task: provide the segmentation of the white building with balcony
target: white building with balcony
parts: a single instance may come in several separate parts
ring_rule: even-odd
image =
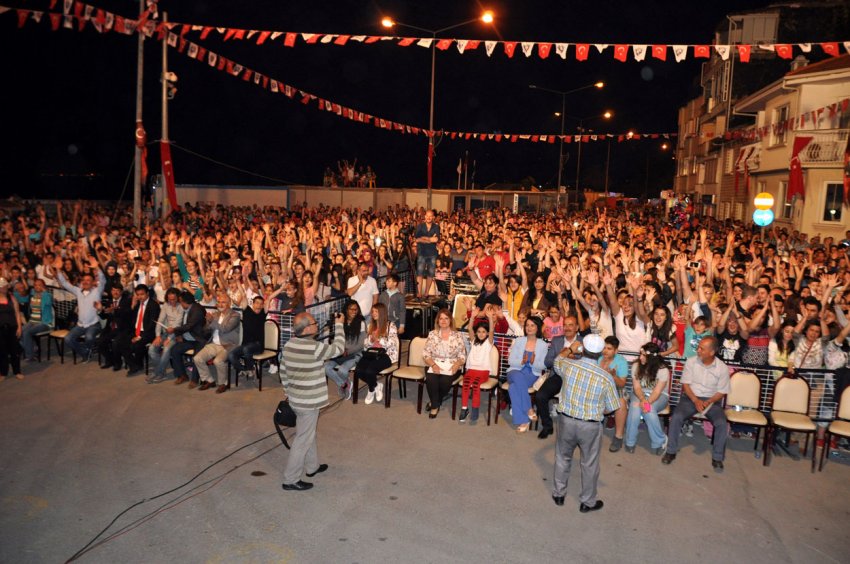
[[[752,216],[754,196],[762,191],[774,195],[774,211],[777,225],[807,233],[810,237],[816,235],[844,238],[844,232],[850,228],[850,208],[843,205],[843,159],[850,129],[850,107],[841,108],[842,101],[850,97],[850,55],[844,55],[795,69],[779,80],[737,102],[733,107],[736,115],[751,115],[755,120],[754,126],[762,132],[761,140],[734,148],[735,152],[727,157],[738,174],[741,193],[746,206],[745,219]],[[799,155],[805,187],[805,198],[788,198],[789,171],[794,142],[799,136],[812,138]],[[790,119],[795,119],[795,127],[785,127]]]

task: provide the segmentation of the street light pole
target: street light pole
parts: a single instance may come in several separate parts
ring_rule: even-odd
[[[435,136],[434,125],[435,69],[436,53],[436,40],[438,34],[478,21],[490,24],[494,21],[494,15],[492,11],[487,10],[478,18],[471,19],[454,25],[435,30],[428,29],[396,21],[388,17],[384,17],[381,22],[384,27],[389,28],[396,26],[404,27],[430,34],[432,38],[431,45],[431,71],[429,105],[428,150],[427,157],[427,206],[430,210],[432,206],[433,164],[435,153]]]
[[[579,141],[577,155],[576,177],[575,184],[575,199],[577,206],[579,202],[579,196],[580,190],[579,186],[580,178],[580,174],[581,154],[583,142],[583,124],[584,118],[579,119],[579,124],[578,128],[579,136]]]
[[[135,129],[137,140],[135,145],[134,160],[133,214],[133,219],[135,227],[139,228],[141,221],[141,186],[142,154],[143,148],[138,140],[144,137],[142,132],[143,88],[144,52],[144,40],[145,36],[140,29],[137,35],[137,66],[136,99],[135,119],[136,125]],[[145,0],[139,0],[140,19],[145,10]]]
[[[606,158],[605,181],[605,189],[606,197],[609,191],[609,168],[610,162],[611,148],[610,135],[607,138],[607,154]]]
[[[557,192],[556,199],[556,210],[560,208],[560,193],[562,181],[563,158],[564,138],[565,114],[565,105],[566,93],[562,93],[562,102],[561,117],[560,132],[559,157],[556,192]]]

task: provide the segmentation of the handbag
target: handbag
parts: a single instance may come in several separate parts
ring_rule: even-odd
[[[290,446],[287,441],[282,432],[281,427],[295,427],[297,422],[297,416],[287,400],[282,400],[279,403],[274,414],[273,421],[277,432],[284,446],[290,450]]]
[[[382,356],[386,354],[386,349],[379,347],[368,347],[363,353],[362,359],[371,360],[369,361],[375,360]]]

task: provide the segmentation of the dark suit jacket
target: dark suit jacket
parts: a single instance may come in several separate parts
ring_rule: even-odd
[[[105,319],[107,323],[106,327],[108,331],[118,333],[128,333],[132,328],[132,324],[135,318],[132,315],[131,302],[131,298],[129,294],[125,292],[121,296],[118,307],[111,313],[101,313],[100,316]],[[104,300],[104,307],[110,307],[114,304],[110,296],[109,300]],[[114,322],[116,327],[112,328]]]
[[[191,335],[195,341],[199,343],[198,347],[203,347],[207,342],[209,335],[205,328],[206,324],[206,312],[204,307],[197,303],[193,303],[188,310],[185,323],[175,328],[174,334],[182,336],[187,333]]]
[[[148,298],[142,321],[141,343],[151,343],[157,334],[156,325],[160,312],[160,307],[154,298]],[[140,302],[132,311],[132,318],[131,337],[135,337],[136,324],[141,304]]]

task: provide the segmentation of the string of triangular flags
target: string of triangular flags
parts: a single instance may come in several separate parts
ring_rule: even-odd
[[[416,46],[446,51],[454,47],[462,54],[478,50],[481,45],[489,58],[498,50],[511,59],[518,51],[528,58],[535,56],[541,59],[548,59],[552,53],[565,61],[571,50],[576,61],[586,61],[595,50],[600,56],[609,50],[615,60],[626,62],[631,57],[635,61],[644,61],[647,55],[661,61],[667,61],[670,54],[677,63],[686,60],[689,55],[693,58],[710,58],[712,50],[725,61],[735,53],[741,62],[748,63],[754,51],[774,52],[780,58],[789,59],[793,57],[795,48],[801,53],[810,53],[814,45],[819,46],[823,53],[833,56],[840,56],[840,45],[850,54],[850,41],[833,41],[786,43],[731,44],[720,45],[698,44],[629,44],[488,40],[380,35],[331,34],[209,26],[179,22],[159,23],[171,31],[178,30],[181,37],[185,37],[189,32],[199,33],[202,41],[215,31],[224,40],[251,41],[259,45],[278,42],[287,47],[294,47],[298,44],[344,46],[350,42],[364,44],[390,43],[403,47]],[[57,0],[50,0],[52,9]]]
[[[691,58],[710,58],[712,50],[725,61],[736,54],[740,62],[747,63],[755,51],[773,52],[782,59],[792,59],[795,49],[801,53],[811,53],[814,45],[827,55],[840,56],[842,47],[850,54],[850,41],[832,41],[785,43],[731,44],[630,44],[488,40],[380,35],[331,34],[221,27],[178,22],[156,22],[156,33],[162,28],[177,32],[184,40],[189,33],[198,33],[201,40],[205,40],[212,33],[216,33],[225,41],[251,41],[258,45],[279,43],[287,47],[294,47],[298,44],[343,46],[352,43],[367,44],[390,43],[403,47],[416,46],[446,51],[454,47],[462,54],[482,48],[488,57],[499,51],[511,59],[518,51],[528,58],[548,59],[552,54],[566,60],[570,52],[576,61],[586,61],[594,51],[600,56],[609,51],[615,60],[625,62],[630,59],[641,62],[648,56],[661,61],[673,60],[681,62]],[[94,25],[105,26],[105,10],[73,0],[64,0],[64,15],[69,15],[72,5],[76,16],[95,16]],[[59,0],[50,0],[51,11]],[[78,23],[82,28],[86,23]]]
[[[17,14],[18,28],[23,27],[29,19],[39,23],[46,14],[53,31],[63,28],[82,31],[89,22],[100,34],[109,31],[130,35],[138,30],[149,38],[157,35],[158,41],[167,38],[167,44],[182,54],[199,61],[204,61],[212,68],[256,85],[273,93],[280,93],[292,99],[298,98],[305,105],[316,102],[318,109],[330,112],[347,119],[406,134],[443,137],[449,139],[516,142],[521,141],[553,143],[562,139],[566,143],[582,143],[615,139],[619,142],[649,139],[668,139],[677,137],[678,133],[617,133],[570,135],[463,132],[441,130],[436,132],[368,114],[323,98],[249,68],[185,38],[182,23],[179,34],[168,30],[172,25],[150,19],[155,4],[136,21],[75,0],[63,0],[63,13],[11,8],[0,4],[0,14],[14,10]],[[850,98],[789,118],[784,121],[763,126],[724,132],[724,139],[749,141],[762,138],[770,133],[781,135],[784,131],[805,128],[808,121],[815,125],[826,111],[831,119],[837,112],[847,112]],[[690,134],[686,137],[714,138],[713,133]],[[50,0],[50,7],[54,7],[58,0]]]

